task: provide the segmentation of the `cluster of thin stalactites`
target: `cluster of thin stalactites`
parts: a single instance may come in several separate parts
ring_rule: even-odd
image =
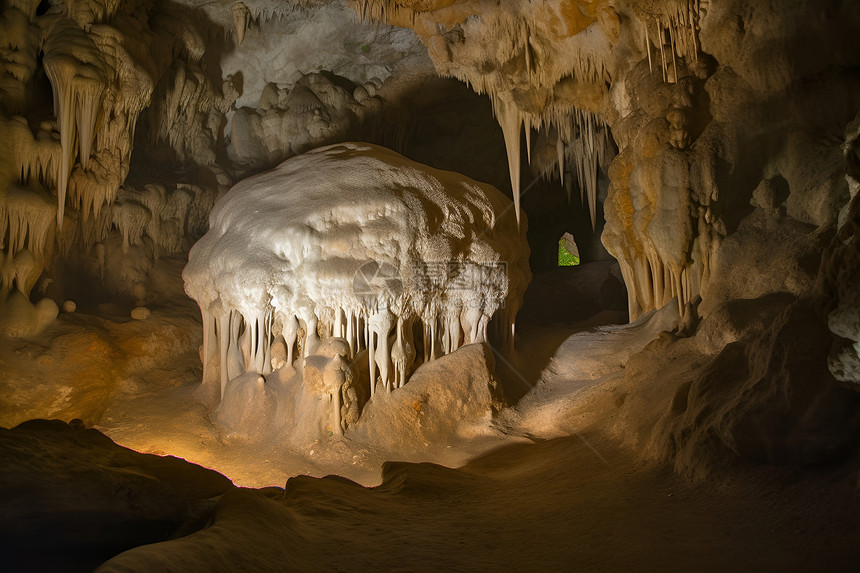
[[[569,167],[580,187],[582,203],[589,209],[592,225],[596,225],[597,173],[604,166],[611,147],[608,124],[599,116],[589,111],[556,102],[541,114],[526,112],[512,100],[505,80],[494,73],[474,74],[453,64],[447,73],[470,85],[477,92],[489,95],[506,144],[511,183],[518,222],[520,217],[520,169],[521,137],[524,131],[529,161],[531,157],[530,145],[532,129],[553,131],[557,134],[557,172],[570,197],[570,179],[565,183],[564,174]],[[678,75],[677,58],[697,59],[698,49],[699,0],[677,0],[661,6],[661,11],[651,14],[644,10],[639,16],[643,26],[644,51],[653,72],[654,59],[658,57],[664,82],[675,82]],[[603,51],[586,50],[594,38],[585,38],[576,58],[569,58],[567,70],[555,62],[549,75],[535,52],[537,44],[529,39],[537,32],[524,14],[490,10],[494,37],[509,38],[509,57],[520,53],[524,60],[526,74],[537,79],[541,85],[552,85],[565,75],[585,81],[601,81],[608,77]],[[415,21],[422,10],[403,5],[395,0],[354,0],[353,5],[362,21]],[[634,4],[634,9],[643,8]]]
[[[280,367],[293,365],[297,359],[312,355],[320,340],[337,338],[345,340],[349,348],[349,360],[357,360],[360,354],[366,354],[371,394],[379,390],[390,391],[403,386],[414,368],[421,364],[451,353],[466,344],[491,341],[507,351],[513,342],[515,317],[507,308],[493,309],[471,306],[464,308],[450,308],[434,313],[429,310],[421,316],[411,312],[396,313],[389,307],[338,309],[327,308],[320,312],[282,313],[271,309],[259,312],[241,312],[237,310],[224,310],[219,300],[203,312],[204,332],[204,380],[219,380],[222,398],[228,381],[246,372],[254,372],[265,375]],[[284,362],[280,364],[277,356],[284,356]],[[274,350],[281,345],[280,352]]]

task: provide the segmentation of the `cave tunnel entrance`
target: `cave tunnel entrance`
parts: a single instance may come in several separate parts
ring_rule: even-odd
[[[579,188],[573,166],[568,164],[564,175],[568,188],[561,184],[557,175],[549,176],[541,172],[536,160],[529,161],[523,132],[521,150],[521,193],[522,209],[527,219],[527,234],[533,278],[526,295],[525,305],[518,315],[517,327],[542,324],[576,323],[603,310],[618,311],[609,321],[625,322],[627,305],[626,290],[616,261],[602,245],[601,236],[605,224],[603,206],[609,189],[608,162],[598,168],[596,220],[592,225],[587,202]],[[412,159],[442,169],[454,171],[493,185],[512,198],[504,137],[495,117],[488,97],[477,95],[463,83],[452,79],[436,78],[420,89],[405,94],[400,100],[396,123],[386,128],[385,121],[377,127],[377,138],[391,129],[398,128],[399,152]],[[578,265],[560,264],[560,248],[565,236],[576,253],[568,251],[571,264],[574,254]],[[533,131],[531,140],[538,141],[541,136]]]
[[[566,182],[574,181],[569,191],[557,181],[538,181],[523,197],[523,208],[528,217],[528,238],[531,251],[530,264],[533,275],[532,281],[526,293],[523,308],[518,316],[518,327],[526,329],[550,325],[572,325],[609,310],[601,320],[608,323],[628,321],[626,290],[617,262],[601,243],[601,236],[605,223],[603,205],[608,193],[609,181],[604,168],[598,172],[598,187],[595,225],[591,220],[586,202],[581,197],[573,173],[565,173]],[[524,178],[523,188],[527,190],[527,182]]]
[[[626,322],[626,291],[617,262],[601,243],[601,236],[605,224],[603,206],[609,189],[608,162],[597,169],[597,191],[596,222],[592,224],[587,202],[579,188],[573,164],[566,167],[564,177],[568,188],[561,184],[558,176],[546,176],[533,158],[529,160],[523,132],[521,150],[521,193],[522,209],[527,219],[527,235],[530,252],[529,262],[533,277],[517,320],[518,327],[545,324],[573,324],[604,310],[615,312],[609,322]],[[411,159],[439,168],[458,172],[480,181],[489,182],[512,198],[504,138],[487,96],[479,96],[459,81],[437,78],[423,89],[408,93],[398,102],[402,112],[397,119],[400,132],[400,152]],[[571,240],[579,265],[560,265],[560,243],[565,236]],[[540,135],[533,131],[532,141],[540,140]]]
[[[391,148],[409,158],[435,168],[457,172],[473,179],[493,185],[510,197],[511,189],[503,134],[493,114],[489,98],[485,95],[478,95],[465,84],[455,79],[437,77],[402,95],[397,103],[398,113],[385,115],[367,140]],[[397,145],[391,145],[391,132],[398,132]]]

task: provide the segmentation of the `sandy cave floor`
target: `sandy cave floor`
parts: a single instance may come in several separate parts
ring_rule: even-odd
[[[497,373],[518,406],[502,412],[484,433],[434,448],[394,453],[336,438],[298,451],[277,443],[247,444],[227,437],[214,425],[194,395],[199,379],[199,318],[192,302],[185,300],[170,306],[153,305],[147,322],[129,320],[123,307],[99,307],[100,318],[85,312],[62,316],[39,340],[17,341],[0,349],[1,424],[7,428],[34,417],[80,418],[118,443],[139,452],[176,456],[221,472],[239,486],[276,488],[232,491],[218,500],[216,526],[180,539],[136,549],[119,557],[138,570],[181,563],[184,570],[203,566],[214,557],[200,547],[223,546],[229,564],[241,547],[252,547],[257,569],[276,562],[292,570],[442,570],[545,570],[549,568],[617,570],[851,570],[860,560],[857,517],[860,513],[860,473],[849,469],[859,464],[813,470],[743,466],[699,483],[677,476],[667,464],[646,463],[618,436],[600,429],[601,415],[618,404],[614,393],[623,378],[622,362],[678,318],[667,313],[639,325],[594,330],[594,324],[618,321],[618,314],[603,314],[573,325],[530,326],[521,330],[518,355],[496,359]],[[375,489],[366,489],[342,479],[314,479],[335,473]]]
[[[367,489],[342,478],[291,477],[284,488],[230,489],[213,500],[212,514],[194,531],[167,541],[134,547],[107,562],[100,571],[370,571],[499,571],[595,570],[607,571],[854,571],[860,552],[857,545],[857,477],[828,467],[813,471],[770,467],[748,467],[720,481],[688,482],[663,465],[643,464],[633,453],[598,435],[587,434],[528,444],[508,445],[455,470],[432,464],[387,463],[382,485]],[[113,546],[109,552],[70,556],[45,552],[21,564],[20,570],[90,570],[122,549]],[[125,460],[122,469],[137,474],[155,471],[149,462]],[[75,494],[74,488],[58,488],[42,498],[58,501]],[[60,452],[44,448],[39,454],[54,460],[70,453],[67,445]],[[202,488],[219,488],[196,475]],[[59,509],[56,520],[69,519]],[[51,523],[50,511],[39,518]],[[601,454],[596,456],[585,440]]]

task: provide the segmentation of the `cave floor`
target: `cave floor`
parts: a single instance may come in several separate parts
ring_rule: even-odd
[[[517,404],[495,418],[485,434],[437,451],[396,457],[344,439],[299,451],[275,442],[247,446],[223,436],[194,396],[199,380],[199,318],[189,306],[155,308],[146,323],[84,315],[62,316],[40,341],[18,341],[2,349],[2,425],[10,427],[28,417],[82,418],[120,444],[141,452],[178,456],[226,474],[238,486],[213,499],[211,516],[178,538],[129,550],[105,570],[464,570],[658,570],[662,571],[855,570],[860,558],[860,461],[813,469],[739,465],[693,482],[664,464],[642,462],[642,452],[611,427],[613,416],[643,417],[621,408],[625,359],[678,321],[676,310],[630,326],[593,328],[596,323],[613,322],[607,315],[576,326],[523,329],[517,356],[496,355],[496,371]],[[673,361],[673,376],[691,368],[692,359]],[[75,496],[77,484],[72,482],[51,494]],[[40,519],[52,520],[51,510],[28,518],[37,531]],[[69,453],[44,450],[39,455],[69,459]],[[316,477],[335,473],[355,480]],[[61,362],[75,367],[59,371],[55,366]],[[95,565],[92,554],[82,570]]]
[[[213,564],[257,570],[543,571],[547,570],[658,571],[853,571],[860,554],[856,516],[860,513],[856,473],[799,470],[771,467],[739,468],[726,479],[691,482],[675,474],[668,466],[644,464],[628,451],[594,434],[504,447],[455,470],[431,464],[389,464],[381,487],[367,489],[340,478],[295,477],[282,489],[232,490],[219,500],[214,520],[207,528],[182,539],[138,548],[118,557],[115,570],[208,570]]]

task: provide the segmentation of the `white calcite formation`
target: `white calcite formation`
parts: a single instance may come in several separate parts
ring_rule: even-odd
[[[184,274],[186,292],[200,305],[204,324],[204,381],[220,384],[222,397],[228,382],[248,371],[268,375],[274,365],[291,365],[297,355],[311,356],[322,338],[343,338],[348,345],[350,358],[366,351],[372,391],[397,389],[405,383],[418,355],[426,362],[468,343],[487,341],[491,330],[499,344],[511,345],[515,317],[530,276],[524,226],[518,228],[512,203],[493,187],[421,165],[379,146],[349,143],[321,148],[287,160],[274,170],[242,181],[215,205],[210,217],[210,231],[192,247]]]
[[[242,2],[61,0],[39,4],[39,0],[14,0],[0,5],[0,140],[7,145],[0,161],[0,297],[16,288],[26,295],[40,275],[57,273],[56,264],[92,267],[69,261],[69,255],[100,252],[120,234],[124,264],[146,274],[139,262],[178,250],[184,237],[182,215],[187,206],[189,221],[200,210],[204,222],[213,201],[195,196],[190,206],[184,191],[163,179],[164,192],[140,198],[132,187],[147,186],[148,180],[127,181],[134,146],[157,150],[158,160],[171,157],[186,166],[182,188],[193,184],[215,193],[233,184],[218,156],[238,159],[242,168],[270,166],[291,155],[325,144],[362,137],[355,132],[364,116],[377,113],[381,102],[371,94],[397,71],[403,61],[423,58],[425,69],[431,66],[413,32],[382,24],[364,25],[343,2],[280,2],[249,0]],[[339,75],[338,85],[321,81],[323,70]],[[272,103],[271,93],[292,95]],[[106,279],[100,262],[98,280]]]
[[[282,87],[292,86],[299,78],[309,73],[324,70],[345,78],[359,86],[369,83],[380,85],[396,74],[401,65],[418,57],[426,61],[426,53],[411,30],[376,22],[362,23],[344,1],[306,0],[285,2],[277,0],[245,0],[240,2],[201,0],[185,0],[185,4],[199,6],[211,20],[235,38],[234,49],[223,54],[221,64],[223,76],[242,76],[242,90],[236,102],[236,108],[254,107],[267,85],[273,84]]]

